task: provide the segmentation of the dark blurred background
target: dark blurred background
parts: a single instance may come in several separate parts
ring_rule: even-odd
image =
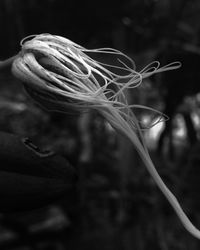
[[[71,195],[78,195],[77,203],[68,202],[68,196],[42,209],[18,213],[0,213],[0,249],[21,250],[25,249],[58,250],[68,249],[77,250],[81,249],[106,250],[144,250],[148,249],[171,250],[199,249],[200,243],[186,232],[174,212],[150,177],[134,149],[126,140],[119,135],[96,113],[92,111],[79,115],[48,112],[32,101],[25,92],[20,82],[14,79],[8,71],[0,73],[0,130],[24,137],[28,137],[44,150],[52,150],[69,160],[77,171],[79,178],[76,189]],[[200,143],[199,139],[200,121],[200,0],[170,0],[102,0],[96,1],[88,0],[82,1],[72,0],[0,0],[0,28],[1,32],[0,47],[0,59],[3,60],[18,53],[20,40],[30,34],[49,33],[64,36],[88,48],[111,47],[122,51],[133,59],[139,69],[154,60],[159,60],[162,65],[175,61],[181,61],[182,65],[181,69],[160,74],[144,81],[141,87],[128,94],[130,102],[154,107],[170,117],[168,123],[161,123],[144,132],[152,158],[162,178],[177,197],[186,212],[196,226],[200,228]],[[150,114],[141,111],[137,116],[143,123],[148,124],[155,121]]]

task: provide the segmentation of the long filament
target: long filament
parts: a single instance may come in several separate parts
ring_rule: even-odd
[[[138,138],[135,132],[131,128],[130,126],[112,106],[108,107],[106,112],[104,111],[101,112],[107,121],[109,121],[111,125],[126,136],[133,144],[135,148],[139,154],[148,171],[158,186],[175,211],[177,215],[188,232],[189,232],[195,237],[199,239],[200,239],[200,232],[192,223],[184,212],[175,196],[173,194],[168,188],[163,181],[157,171],[151,159],[147,150],[142,143]],[[141,133],[140,136],[142,136],[143,137]]]

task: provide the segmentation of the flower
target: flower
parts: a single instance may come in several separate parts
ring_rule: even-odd
[[[43,34],[35,36],[30,36],[22,40],[21,44],[22,49],[18,56],[14,61],[12,67],[12,71],[15,76],[22,79],[30,94],[44,101],[43,106],[45,101],[51,103],[53,109],[63,110],[70,107],[81,111],[88,107],[93,108],[97,108],[112,104],[122,109],[127,102],[122,103],[122,99],[125,101],[123,90],[139,86],[143,78],[162,71],[169,70],[179,67],[180,63],[176,62],[160,69],[158,62],[153,62],[140,72],[136,72],[134,62],[127,56],[120,51],[108,48],[89,50],[65,38],[48,34]],[[111,64],[105,64],[97,61],[91,57],[94,54],[101,54],[114,55],[117,59],[120,57],[131,65],[129,66],[121,60],[118,60],[119,65]],[[114,70],[121,70],[124,75],[114,72]]]
[[[156,73],[176,69],[180,67],[180,62],[174,62],[163,67],[156,61],[148,65],[142,70],[137,72],[133,60],[118,50],[107,48],[89,50],[65,38],[48,34],[28,36],[21,43],[22,48],[20,53],[14,60],[12,66],[12,71],[15,76],[23,81],[28,93],[37,101],[48,109],[67,112],[70,109],[80,112],[90,109],[95,109],[102,114],[105,118],[114,128],[125,136],[131,141],[141,157],[147,169],[160,189],[172,206],[187,230],[196,237],[200,239],[200,233],[189,220],[183,211],[175,197],[167,187],[157,172],[148,152],[143,136],[141,126],[134,113],[134,109],[140,108],[155,112],[162,118],[166,118],[163,114],[153,109],[139,105],[129,105],[126,96],[125,91],[132,88],[135,88],[141,84],[143,79]],[[106,55],[115,57],[115,63],[106,64],[94,59],[96,55]]]

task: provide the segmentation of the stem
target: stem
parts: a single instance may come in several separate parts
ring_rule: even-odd
[[[181,221],[186,230],[192,234],[196,238],[200,239],[200,230],[197,229],[188,218],[181,207],[178,201],[171,191],[170,191],[161,178],[158,173],[148,153],[139,139],[137,135],[131,126],[119,113],[117,109],[112,106],[110,106],[106,110],[102,111],[103,116],[108,120],[113,127],[124,135],[129,138],[129,139],[133,144],[139,154],[145,165],[148,171],[154,180],[157,185],[171,205],[175,211],[177,215]],[[141,132],[140,136],[141,138],[142,134]]]
[[[14,56],[9,58],[3,61],[0,61],[0,70],[6,69],[6,68],[10,67],[15,59],[15,57],[16,59],[18,55],[16,55]]]

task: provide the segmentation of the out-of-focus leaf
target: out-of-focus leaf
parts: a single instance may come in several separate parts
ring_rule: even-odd
[[[28,139],[22,139],[14,135],[2,132],[0,132],[0,207],[0,211],[7,212],[13,212],[41,207],[46,205],[52,201],[65,195],[65,199],[71,199],[75,194],[76,174],[73,168],[66,159],[51,152],[43,152]]]

